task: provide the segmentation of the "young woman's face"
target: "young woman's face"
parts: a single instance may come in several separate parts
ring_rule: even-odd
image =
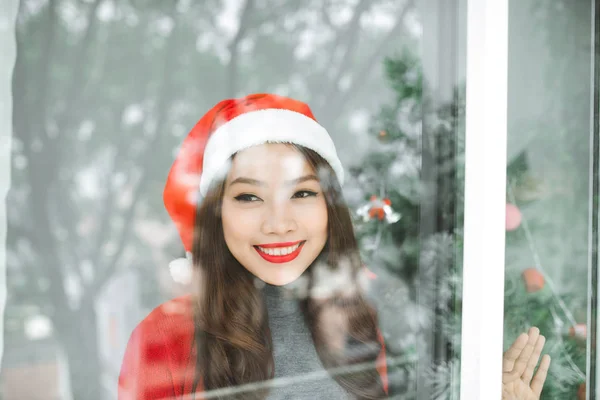
[[[241,151],[234,158],[226,180],[222,209],[222,221],[225,240],[229,249],[235,258],[249,271],[264,282],[274,285],[285,285],[297,279],[319,255],[326,243],[328,222],[325,199],[316,173],[297,150],[284,144],[264,144]]]

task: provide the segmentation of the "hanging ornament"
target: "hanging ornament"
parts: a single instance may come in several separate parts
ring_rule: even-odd
[[[506,205],[506,217],[505,228],[507,231],[511,231],[516,230],[520,226],[522,219],[521,212],[518,207],[512,204],[508,203]]]
[[[577,324],[569,328],[569,336],[572,338],[579,340],[586,340],[587,338],[587,328],[586,324]]]
[[[385,220],[390,224],[398,221],[402,216],[398,213],[394,212],[391,206],[391,202],[388,198],[380,199],[375,195],[373,195],[368,203],[362,206],[357,210],[357,214],[363,218],[364,222],[367,222],[375,218],[381,221]]]
[[[536,292],[544,288],[545,284],[545,280],[543,274],[538,269],[534,268],[528,268],[523,271],[522,276],[523,281],[524,281],[527,292],[532,293]]]

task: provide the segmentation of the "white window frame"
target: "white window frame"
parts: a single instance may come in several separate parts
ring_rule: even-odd
[[[465,180],[463,278],[460,395],[460,400],[500,399],[503,344],[505,232],[505,205],[507,138],[507,94],[508,0],[468,0],[467,5],[466,119]]]
[[[508,35],[508,0],[468,0],[467,5],[467,42],[465,200],[463,286],[461,373],[460,400],[501,399],[501,374],[503,323],[504,280],[506,156],[507,134],[507,57]],[[3,62],[2,82],[6,83],[11,71],[11,63],[6,58]],[[10,124],[9,112],[11,104],[4,102],[2,126]],[[0,168],[4,172],[2,181],[1,194],[6,195],[7,183],[6,168]],[[4,254],[0,262],[0,275],[4,278]],[[5,288],[2,284],[0,297],[5,298]],[[2,85],[3,95],[7,95],[6,85]],[[2,162],[7,163],[6,155],[3,151]],[[2,230],[0,238],[5,237],[4,222]],[[0,146],[7,151],[8,146]]]

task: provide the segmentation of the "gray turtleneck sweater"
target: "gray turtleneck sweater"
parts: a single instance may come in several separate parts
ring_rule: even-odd
[[[268,400],[313,400],[318,399],[337,400],[349,399],[352,397],[327,374],[319,358],[314,346],[311,335],[300,310],[298,300],[287,296],[285,287],[266,285],[263,289],[266,301],[273,344],[275,372],[275,378],[272,383]]]

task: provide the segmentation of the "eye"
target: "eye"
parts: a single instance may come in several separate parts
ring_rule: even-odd
[[[256,196],[251,194],[241,194],[233,198],[237,201],[244,202],[251,202],[258,201],[261,199]]]
[[[293,198],[301,198],[314,197],[318,194],[317,193],[312,191],[307,190],[303,190],[295,193],[292,197]]]

